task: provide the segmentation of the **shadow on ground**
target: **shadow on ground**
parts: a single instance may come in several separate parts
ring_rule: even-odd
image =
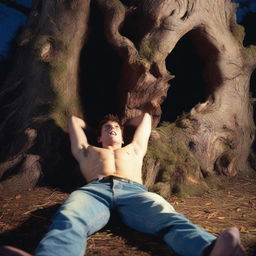
[[[99,232],[88,238],[88,245],[86,253],[87,256],[96,255],[109,255],[110,251],[112,255],[139,255],[143,256],[150,255],[157,255],[161,256],[170,255],[175,255],[164,242],[163,242],[158,238],[141,233],[130,229],[123,225],[117,214],[113,213],[112,217],[107,225]],[[16,228],[0,234],[0,245],[10,245],[24,250],[30,253],[34,252],[37,245],[47,231],[50,224],[50,220],[60,205],[57,205],[34,211],[30,215],[30,217],[26,221]]]

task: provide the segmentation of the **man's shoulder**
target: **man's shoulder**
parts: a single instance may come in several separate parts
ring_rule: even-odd
[[[96,153],[100,151],[98,150],[102,149],[94,146],[89,145],[86,147],[84,147],[79,150],[79,156],[78,161],[81,162],[90,157]]]

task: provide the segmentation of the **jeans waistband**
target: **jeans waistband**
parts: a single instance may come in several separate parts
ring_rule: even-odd
[[[111,181],[116,180],[127,183],[134,184],[143,188],[147,190],[147,188],[142,184],[132,180],[126,178],[118,177],[120,176],[108,175],[110,176],[106,176],[101,178],[97,178],[92,180],[88,183],[86,184],[89,184],[96,181],[96,182],[100,182],[102,183],[107,182],[105,183],[109,182],[113,182]]]
[[[104,177],[99,180],[106,182],[109,182],[113,180],[118,180],[123,182],[132,183],[133,181],[129,179],[117,176],[111,175]]]

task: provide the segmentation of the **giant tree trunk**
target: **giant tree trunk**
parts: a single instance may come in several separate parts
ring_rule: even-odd
[[[235,5],[226,0],[188,0],[184,1],[164,0],[95,0],[39,1],[33,1],[33,6],[27,26],[19,37],[16,63],[11,73],[1,88],[0,100],[1,106],[1,146],[1,158],[2,162],[0,171],[2,190],[6,190],[9,185],[19,190],[34,186],[40,177],[56,186],[65,183],[65,176],[69,184],[78,180],[78,175],[70,181],[78,167],[71,156],[66,128],[67,118],[72,114],[81,115],[93,128],[106,112],[117,113],[124,121],[145,111],[150,112],[154,119],[154,128],[158,125],[162,114],[161,105],[167,96],[168,89],[172,94],[172,82],[175,78],[171,72],[172,59],[168,57],[179,42],[184,36],[189,35],[190,42],[196,47],[199,61],[204,67],[202,73],[207,97],[174,123],[165,126],[159,130],[160,139],[151,141],[148,155],[145,159],[144,176],[146,185],[151,186],[156,182],[181,183],[217,174],[232,176],[249,170],[248,159],[251,145],[254,139],[254,127],[249,89],[250,76],[255,66],[254,48],[243,48],[242,41],[243,33],[240,28],[234,21]],[[171,191],[169,184],[165,194]]]

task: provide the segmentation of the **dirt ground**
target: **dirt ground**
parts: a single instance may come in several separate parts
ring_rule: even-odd
[[[189,197],[184,199],[173,197],[168,200],[178,211],[186,215],[190,220],[216,235],[226,227],[237,226],[241,233],[242,242],[249,256],[256,255],[256,179],[231,179],[220,189],[214,189],[197,196]],[[52,189],[44,187],[37,188],[12,197],[1,199],[0,204],[0,245],[11,245],[32,253],[40,240],[46,231],[50,223],[50,219],[63,200],[68,196],[68,194]],[[117,256],[121,255],[128,256],[175,255],[163,242],[153,237],[134,231],[123,226],[115,215],[108,225],[102,230],[89,238],[86,255],[90,256],[94,255],[103,256],[108,255]]]

